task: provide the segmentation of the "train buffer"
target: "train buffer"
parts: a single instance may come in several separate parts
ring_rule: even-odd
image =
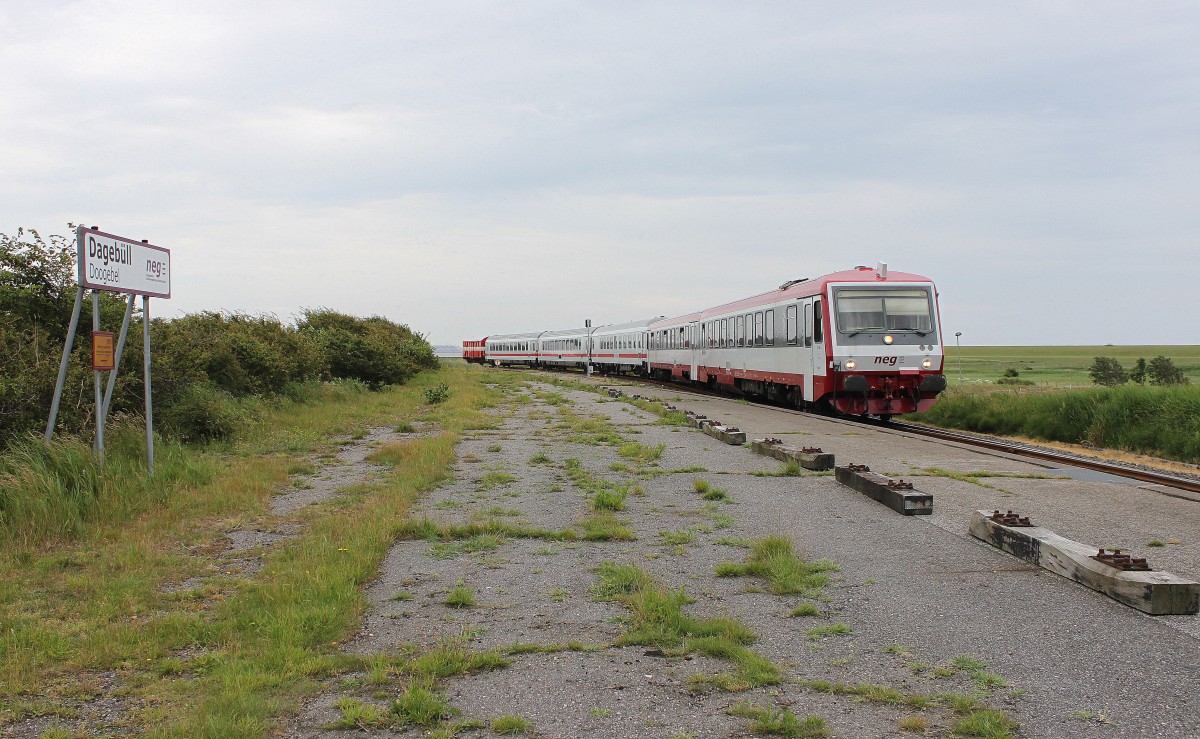
[[[754,440],[751,445],[752,450],[760,454],[774,458],[784,462],[795,461],[803,468],[816,471],[829,470],[835,468],[835,455],[831,453],[824,453],[822,449],[813,447],[798,447],[784,444],[780,439],[769,437]]]

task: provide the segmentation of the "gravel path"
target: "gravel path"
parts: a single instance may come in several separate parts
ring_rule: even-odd
[[[936,704],[920,709],[815,691],[798,680],[881,685],[909,694],[978,692],[980,677],[946,667],[956,658],[971,657],[1005,683],[986,690],[986,702],[1019,722],[1021,736],[1080,737],[1200,736],[1200,649],[1192,617],[1152,618],[994,550],[966,537],[966,512],[1015,500],[1030,506],[1042,495],[1043,505],[1021,510],[1065,536],[1111,542],[1170,535],[1168,525],[1178,525],[1181,544],[1152,555],[1195,577],[1197,521],[1163,522],[1178,509],[1153,509],[1163,497],[1130,485],[1125,492],[1150,512],[1132,527],[1073,508],[1096,485],[1073,480],[989,479],[999,490],[944,477],[921,477],[917,487],[935,494],[935,515],[908,519],[836,483],[831,476],[777,477],[748,474],[779,469],[778,463],[688,429],[658,425],[653,415],[594,393],[535,385],[530,390],[565,403],[527,402],[508,405],[501,428],[461,442],[454,482],[424,496],[416,514],[444,524],[496,520],[550,529],[572,527],[589,514],[590,496],[571,483],[564,462],[574,457],[591,476],[642,486],[620,514],[637,535],[635,541],[563,542],[509,538],[495,547],[471,553],[422,541],[397,542],[367,593],[371,606],[361,633],[344,647],[356,654],[390,653],[462,640],[473,650],[577,642],[578,648],[515,655],[509,668],[447,678],[440,688],[463,717],[487,723],[503,715],[521,715],[538,737],[753,737],[747,719],[729,715],[728,708],[741,701],[823,718],[834,737],[903,736],[900,721],[915,714],[926,722],[925,736],[948,736],[956,717],[948,707]],[[690,690],[688,677],[729,670],[729,663],[703,656],[669,657],[646,647],[613,647],[627,614],[618,603],[593,600],[594,568],[603,561],[638,565],[664,586],[687,591],[689,615],[734,617],[759,636],[752,648],[784,670],[784,684],[735,693]],[[783,436],[883,470],[981,470],[979,452],[863,431],[720,400],[690,400],[679,405],[733,422],[757,436]],[[784,533],[807,559],[831,558],[840,568],[824,600],[772,595],[754,577],[715,578],[718,563],[746,561],[742,542]],[[352,697],[384,708],[393,697],[353,679],[335,682],[288,725],[288,737],[423,736],[424,729],[330,731],[322,728],[340,717],[335,701]],[[573,443],[557,425],[561,408],[606,417],[627,440],[665,447],[651,478],[612,468],[627,463],[614,447]],[[730,502],[708,503],[692,487],[698,477],[729,491]],[[1017,473],[1040,469],[1019,461],[988,456],[986,470]],[[474,607],[450,608],[444,600],[459,583],[475,593]],[[850,634],[812,637],[810,629],[844,623]],[[666,544],[659,532],[691,531],[691,543]],[[801,603],[816,603],[821,616],[788,617]],[[493,736],[482,727],[460,735]]]

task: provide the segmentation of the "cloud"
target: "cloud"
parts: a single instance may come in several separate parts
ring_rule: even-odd
[[[980,344],[1175,341],[1178,335],[1128,308],[1196,312],[1189,262],[1200,228],[1192,196],[1200,182],[1200,55],[1194,44],[1200,13],[1192,4],[1054,3],[616,3],[140,3],[108,1],[5,3],[0,14],[0,231],[29,225],[48,232],[78,220],[174,248],[178,284],[169,311],[227,308],[292,314],[309,305],[388,315],[444,341],[495,332],[554,327],[585,317],[617,321],[694,309],[774,287],[783,280],[879,260],[938,279],[946,299],[942,317]],[[1053,316],[1035,327],[1011,316],[1014,304],[1026,315]],[[1122,284],[1124,300],[1108,300],[1098,286]]]

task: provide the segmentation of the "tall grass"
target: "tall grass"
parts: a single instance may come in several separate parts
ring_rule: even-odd
[[[911,418],[940,426],[989,433],[1026,436],[1037,439],[1067,443],[1087,443],[1097,446],[1153,455],[1189,463],[1200,463],[1200,386],[1172,387],[1115,387],[1063,391],[1043,390],[1000,390],[986,393],[952,390],[942,396],[930,411]]]
[[[211,479],[215,469],[211,461],[177,443],[156,441],[156,474],[152,479],[147,472],[144,430],[134,425],[117,425],[108,435],[106,447],[106,467],[102,470],[90,446],[78,438],[62,437],[46,445],[40,437],[28,436],[16,441],[0,457],[0,541],[24,548],[47,540],[76,538],[95,521],[118,522],[130,519],[154,504],[163,502],[175,491],[183,487],[202,485]]]
[[[120,670],[131,702],[143,706],[132,719],[147,736],[267,736],[277,716],[314,690],[314,681],[350,668],[332,644],[354,632],[365,605],[360,585],[374,576],[388,547],[405,526],[410,501],[448,476],[459,431],[493,421],[481,409],[499,401],[500,393],[482,386],[478,369],[449,367],[438,373],[424,373],[405,386],[374,393],[339,386],[324,388],[317,402],[264,403],[256,421],[231,442],[192,448],[163,443],[157,446],[155,479],[145,477],[141,426],[111,431],[107,470],[97,471],[86,442],[60,441],[46,448],[36,437],[5,453],[0,489],[6,505],[0,541],[0,713],[9,721],[33,715],[73,716],[78,700],[104,692],[85,676]],[[225,532],[263,515],[271,495],[285,488],[289,475],[311,466],[296,455],[337,449],[338,435],[370,425],[392,426],[399,418],[419,420],[446,433],[409,440],[379,450],[378,460],[395,471],[344,493],[335,504],[313,506],[295,519],[297,539],[280,543],[264,557],[262,573],[240,577],[228,571]],[[421,389],[449,379],[454,393],[443,404],[424,406]],[[202,581],[195,589],[162,588],[192,578]]]

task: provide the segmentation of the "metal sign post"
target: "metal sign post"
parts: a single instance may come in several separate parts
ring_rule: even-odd
[[[152,394],[151,385],[151,353],[149,296],[143,295],[143,304],[144,359],[143,357],[145,409],[147,441],[148,470],[152,478],[154,473],[154,449],[153,426]]]
[[[101,386],[101,370],[94,369],[95,410],[96,416],[96,431],[94,443],[94,449],[98,456],[101,468],[103,468],[105,460],[104,433],[104,413]],[[93,352],[95,348],[95,338],[100,330],[100,319],[99,294],[96,290],[92,294],[93,316]],[[96,366],[95,357],[93,353],[93,367]]]
[[[53,435],[83,302],[84,290],[91,287],[93,304],[92,363],[96,409],[96,432],[94,446],[102,467],[105,455],[104,431],[114,391],[117,369],[120,363],[136,298],[140,294],[143,300],[145,410],[147,426],[147,457],[149,474],[153,476],[154,466],[149,297],[171,298],[170,250],[102,232],[97,229],[80,226],[77,230],[78,289],[65,343],[44,440],[50,441]],[[128,299],[120,333],[114,345],[112,333],[100,331],[100,290],[128,294]],[[105,390],[101,392],[101,372],[110,372]]]

